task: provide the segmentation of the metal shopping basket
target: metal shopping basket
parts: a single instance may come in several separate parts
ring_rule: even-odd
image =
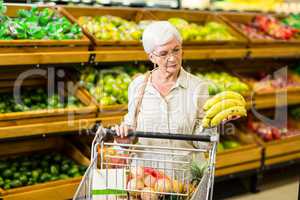
[[[105,142],[106,138],[115,134],[113,130],[99,127],[92,144],[91,159],[91,163],[84,175],[82,180],[74,196],[73,200],[124,200],[126,199],[143,200],[205,200],[212,199],[213,192],[216,146],[219,138],[217,133],[201,135],[190,135],[162,133],[138,132],[129,133],[129,137],[161,139],[194,142],[201,142],[203,148],[176,148],[164,146],[151,146],[135,144],[120,144],[112,142]],[[206,166],[203,174],[201,180],[194,184],[190,181],[194,178],[190,171],[194,155],[204,154],[206,159]]]

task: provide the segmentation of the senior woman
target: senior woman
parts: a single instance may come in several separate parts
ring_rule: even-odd
[[[138,77],[133,80],[129,87],[128,96],[129,101],[128,110],[128,114],[125,116],[124,121],[120,126],[115,127],[117,134],[123,138],[127,136],[129,130],[134,130],[148,132],[156,132],[186,134],[200,134],[202,131],[201,123],[204,113],[202,107],[209,96],[208,91],[208,84],[204,81],[184,70],[182,66],[182,39],[177,29],[167,21],[152,22],[144,31],[142,40],[144,49],[154,66],[152,71]],[[166,146],[186,148],[190,148],[199,147],[199,143],[184,141],[149,139],[140,138],[139,142],[145,145]],[[123,139],[119,138],[119,142]]]

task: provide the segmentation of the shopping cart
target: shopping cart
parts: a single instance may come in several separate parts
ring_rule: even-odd
[[[201,135],[191,135],[142,132],[133,132],[129,133],[129,137],[160,139],[162,140],[186,142],[201,142],[203,148],[176,148],[165,146],[153,146],[134,144],[120,144],[112,142],[106,142],[108,137],[116,134],[113,130],[99,127],[92,144],[91,159],[91,163],[84,175],[82,180],[72,200],[123,200],[127,199],[142,200],[205,200],[212,199],[213,192],[216,146],[219,138],[217,133]],[[192,182],[193,178],[191,171],[191,167],[194,155],[202,154],[206,160],[206,166],[200,182],[196,181]]]

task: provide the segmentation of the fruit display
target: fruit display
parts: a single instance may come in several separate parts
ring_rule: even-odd
[[[97,70],[93,68],[88,68],[83,71],[80,78],[80,85],[86,88],[93,97],[102,105],[125,104],[128,102],[128,86],[132,80],[132,76],[139,72],[143,72],[147,70],[143,64],[138,67],[126,67],[122,66],[118,67],[114,67],[109,70]]]
[[[234,140],[230,139],[232,140],[224,140],[219,142],[217,148],[217,152],[221,152],[225,150],[232,149],[236,148],[241,146],[241,145],[238,141]]]
[[[81,28],[76,24],[72,24],[66,17],[62,16],[57,13],[52,9],[46,8],[40,10],[34,6],[31,10],[26,10],[22,9],[18,10],[16,17],[11,17],[3,15],[0,16],[0,40],[17,40],[21,39],[40,40],[60,40],[77,39],[81,39],[83,35]]]
[[[1,94],[0,99],[0,113],[21,112],[33,110],[51,109],[60,108],[71,108],[83,106],[79,100],[76,97],[72,96],[65,97],[63,98],[57,94],[54,94],[48,97],[46,90],[42,88],[37,88],[39,89],[26,90],[21,93],[20,102],[16,101],[16,100],[12,94],[13,93],[7,93]]]
[[[208,89],[210,95],[214,95],[221,92],[225,91],[232,91],[237,92],[243,94],[249,91],[250,88],[249,87],[246,83],[242,82],[239,78],[233,76],[228,73],[224,72],[219,73],[217,72],[210,72],[206,73],[198,73],[195,75],[202,79],[208,80],[211,84],[210,84]]]
[[[99,40],[108,41],[112,40],[113,41],[129,41],[133,40],[136,41],[140,40],[142,36],[142,32],[140,28],[137,23],[133,21],[129,21],[116,16],[104,15],[106,16],[97,16],[95,17],[83,16],[78,19],[78,23],[83,27],[85,28]]]
[[[266,142],[277,140],[279,140],[283,138],[291,137],[293,136],[300,135],[300,132],[292,127],[283,128],[279,128],[262,122],[254,122],[250,121],[248,124],[248,127],[261,138]]]
[[[285,24],[296,29],[300,31],[300,14],[290,14],[290,15],[286,17],[281,21]]]
[[[249,78],[245,78],[245,80],[251,85],[254,92],[274,92],[279,89],[285,89],[299,87],[300,85],[300,81],[299,76],[294,73],[290,72],[287,75],[287,77],[283,76],[284,75],[281,76],[277,74],[276,77],[271,74],[267,74],[263,72],[259,72],[259,73],[254,74]]]
[[[86,169],[86,167],[78,164],[69,158],[61,154],[56,152],[50,153],[41,153],[29,155],[16,156],[7,158],[0,158],[0,188],[3,188],[4,190],[41,183],[75,177],[79,177],[83,175]]]
[[[205,128],[213,127],[217,126],[222,123],[222,122],[232,118],[235,117],[247,116],[247,111],[245,107],[246,103],[244,98],[238,93],[230,91],[225,91],[223,92],[218,94],[214,96],[206,101],[203,107],[205,114],[202,122],[202,126]]]
[[[123,19],[119,17],[106,15],[107,16],[99,16],[93,17],[83,16],[78,19],[78,23],[84,28],[85,28],[97,38],[97,39],[105,41],[137,41],[141,40],[142,34],[145,27],[153,21],[149,20],[145,20],[138,22],[130,21]],[[190,23],[182,18],[171,18],[167,20],[176,27],[179,31],[184,41],[212,41],[235,40],[235,37],[229,32],[228,27],[220,23],[212,21],[209,21],[202,25],[194,23]]]
[[[267,39],[284,40],[288,40],[293,39],[297,36],[298,30],[292,27],[286,25],[274,17],[270,16],[259,15],[254,17],[250,23],[246,24],[237,24],[238,28],[239,26],[243,32],[251,38],[258,39]]]
[[[168,21],[176,27],[179,31],[184,41],[218,41],[231,40],[235,40],[236,38],[229,32],[228,27],[220,23],[212,21],[207,22],[202,25],[194,23],[190,23],[187,21],[181,18],[170,18]]]

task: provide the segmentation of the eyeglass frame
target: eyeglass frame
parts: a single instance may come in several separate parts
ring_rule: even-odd
[[[182,50],[182,47],[175,47],[175,48],[170,51],[167,51],[169,52],[165,55],[156,55],[158,54],[154,53],[154,51],[151,53],[157,57],[162,58],[160,59],[166,60],[170,57],[171,53],[174,57],[177,57]],[[173,51],[177,49],[178,48],[178,51]]]

